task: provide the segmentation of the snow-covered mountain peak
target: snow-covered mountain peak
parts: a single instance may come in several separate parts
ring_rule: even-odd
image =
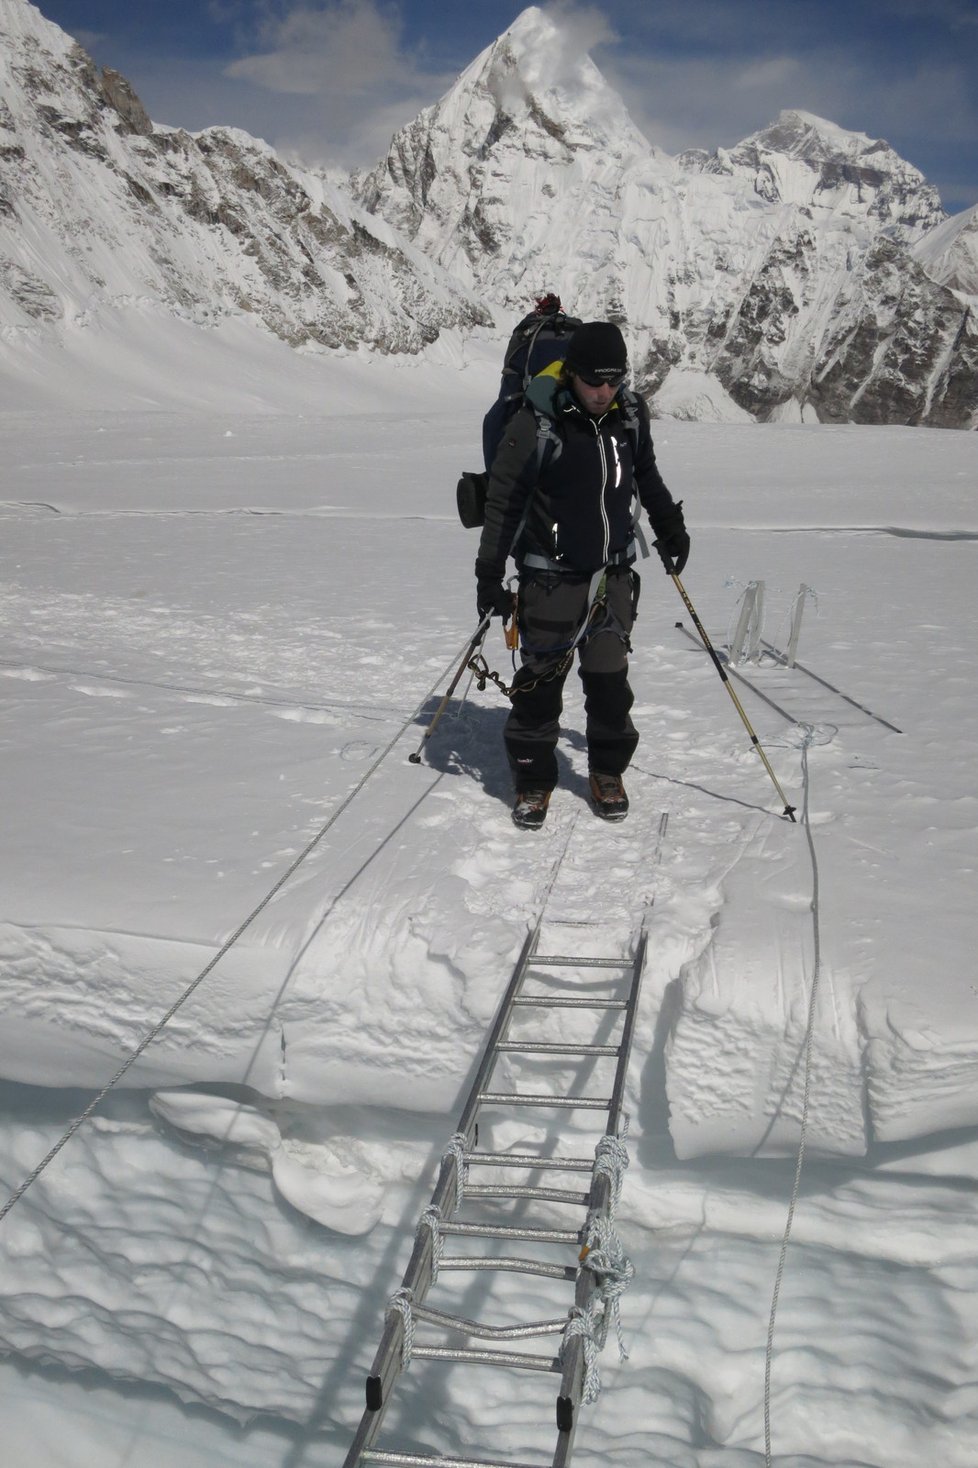
[[[852,220],[895,229],[909,239],[916,238],[945,219],[939,195],[920,172],[886,143],[801,110],[783,110],[775,121],[729,150],[720,149],[702,165],[707,173],[740,174],[751,179],[755,193],[773,205],[782,202],[844,214]]]
[[[367,208],[382,215],[469,286],[477,287],[507,311],[523,308],[532,297],[556,284],[567,298],[583,298],[594,280],[611,283],[609,293],[598,287],[595,310],[621,315],[609,267],[622,212],[621,179],[630,168],[645,168],[657,155],[632,121],[623,102],[586,53],[586,33],[533,6],[467,67],[444,97],[395,136],[385,161],[354,185]],[[573,262],[566,259],[572,241]]]
[[[0,32],[12,43],[12,47],[41,46],[53,56],[64,57],[81,49],[73,39],[52,22],[48,21],[36,7],[27,0],[0,0]]]
[[[914,256],[926,270],[930,278],[967,297],[978,297],[978,204],[970,209],[949,219],[928,234],[914,249]]]
[[[775,121],[752,136],[753,141],[762,142],[772,149],[792,155],[820,160],[837,155],[854,156],[878,149],[889,151],[889,145],[881,140],[873,141],[864,133],[846,129],[828,119],[800,109],[783,109]]]
[[[559,23],[536,5],[525,10],[503,34],[473,62],[456,84],[460,91],[484,87],[500,111],[515,121],[541,126],[570,142],[566,126],[572,118],[580,129],[577,142],[605,145],[612,140],[647,152],[650,146],[629,116],[620,96],[610,87],[586,51],[587,38],[577,27]]]
[[[488,316],[438,267],[345,201],[336,212],[327,191],[281,162],[269,146],[236,129],[211,128],[194,137],[180,128],[155,128],[131,86],[118,72],[99,69],[83,49],[24,0],[0,0],[0,324],[21,334],[91,325],[112,313],[148,310],[211,326],[232,315],[259,324],[291,344],[417,352],[444,328],[488,322]]]

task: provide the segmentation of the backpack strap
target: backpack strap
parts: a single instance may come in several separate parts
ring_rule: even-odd
[[[545,466],[559,458],[563,449],[563,441],[553,420],[532,407],[537,424],[537,478],[541,475]]]
[[[625,388],[620,393],[619,404],[623,425],[630,440],[633,456],[633,463],[637,460],[640,423],[637,395],[631,389]],[[643,558],[647,558],[649,554],[648,542],[640,523],[642,506],[633,484],[633,495],[635,502],[632,524],[632,532],[641,550]]]

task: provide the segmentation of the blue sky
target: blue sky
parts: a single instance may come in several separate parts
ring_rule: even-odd
[[[644,134],[671,153],[686,147],[730,146],[792,106],[815,112],[841,125],[886,139],[937,186],[950,213],[978,203],[978,0],[620,0],[604,7],[559,0],[551,6],[623,96]],[[238,126],[309,162],[369,165],[382,155],[392,132],[443,93],[462,69],[522,12],[526,5],[498,0],[153,0],[42,0],[38,8],[80,41],[97,61],[125,73],[155,121],[195,129],[214,124]]]

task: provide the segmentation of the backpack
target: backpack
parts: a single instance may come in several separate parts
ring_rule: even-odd
[[[522,404],[525,392],[532,378],[554,362],[564,357],[569,338],[583,322],[562,312],[560,297],[552,293],[538,299],[535,309],[520,322],[511,335],[505,354],[498,396],[483,421],[483,450],[485,469],[489,471],[502,438],[505,425]]]
[[[526,389],[533,377],[555,361],[563,358],[570,335],[583,323],[563,312],[559,295],[549,293],[536,300],[535,309],[521,320],[512,333],[505,353],[498,396],[483,420],[483,451],[485,472],[463,473],[457,485],[457,505],[460,519],[465,529],[483,525],[488,474],[508,421],[522,405]]]

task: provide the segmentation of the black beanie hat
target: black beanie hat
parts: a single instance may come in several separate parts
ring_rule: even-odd
[[[565,358],[565,368],[571,372],[578,373],[598,381],[618,381],[627,371],[627,350],[622,334],[617,326],[609,322],[593,322],[583,324],[575,330],[569,341]]]

